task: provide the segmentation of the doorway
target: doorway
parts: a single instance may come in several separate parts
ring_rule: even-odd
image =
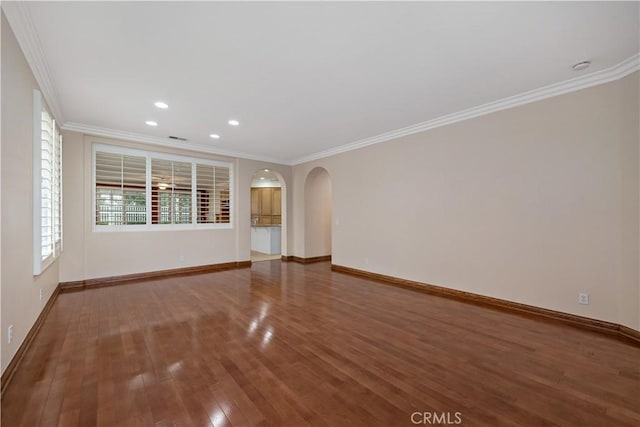
[[[283,184],[280,175],[269,169],[260,169],[254,173],[251,183],[251,261],[255,262],[281,259],[283,248],[283,226],[284,210]]]
[[[317,166],[308,173],[305,183],[305,207],[304,211],[305,223],[304,245],[305,249],[305,258],[309,258],[326,257],[332,255],[332,184],[329,174],[326,169]]]

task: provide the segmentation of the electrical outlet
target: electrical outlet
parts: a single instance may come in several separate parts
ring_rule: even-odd
[[[39,297],[42,302],[43,299],[43,290],[44,289],[40,288]]]
[[[587,305],[589,304],[589,294],[585,293],[579,293],[579,297],[578,300],[580,304]]]
[[[13,325],[10,325],[8,328],[8,343],[10,344],[12,342],[13,336]]]
[[[179,257],[179,261],[180,263],[184,263],[185,261],[185,257],[184,255],[180,255]]]

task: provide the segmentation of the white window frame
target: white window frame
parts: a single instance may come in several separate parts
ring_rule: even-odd
[[[149,151],[98,143],[94,143],[92,149],[92,232],[124,232],[147,231],[177,231],[211,229],[234,229],[234,223],[234,172],[233,163],[229,162]],[[96,225],[96,155],[97,151],[116,154],[146,157],[146,224],[122,225]],[[192,197],[191,224],[152,224],[152,186],[151,159],[187,162],[192,164]],[[197,206],[197,193],[196,168],[197,164],[229,168],[229,223],[198,223]]]
[[[63,174],[62,163],[62,138],[58,131],[56,122],[52,115],[45,107],[41,93],[34,89],[33,94],[33,223],[33,274],[37,276],[43,273],[59,256],[63,250],[63,223],[62,178]],[[52,247],[50,254],[43,259],[42,242],[42,137],[42,114],[44,110],[52,117],[52,147],[51,186],[50,203],[51,207],[50,212]],[[55,200],[59,203],[58,211],[60,215],[56,216]],[[56,240],[56,228],[59,228],[59,240]],[[60,170],[60,175],[56,176],[56,169]],[[58,195],[55,199],[56,190]]]

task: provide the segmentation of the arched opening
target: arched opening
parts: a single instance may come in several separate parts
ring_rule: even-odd
[[[254,173],[251,182],[251,261],[254,262],[280,259],[285,248],[286,240],[286,191],[284,179],[279,173],[268,169],[260,169]]]
[[[304,237],[305,258],[311,258],[325,256],[330,256],[332,252],[332,186],[329,174],[323,167],[316,167],[308,173],[305,183],[305,207],[304,211],[305,223],[305,239]]]

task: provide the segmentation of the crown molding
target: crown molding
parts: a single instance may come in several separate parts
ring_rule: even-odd
[[[45,57],[37,31],[31,17],[28,7],[28,2],[6,1],[2,3],[2,8],[13,31],[20,47],[27,61],[44,97],[49,108],[55,119],[60,123],[64,123],[64,119],[63,112],[58,101],[58,97]]]
[[[556,83],[499,100],[484,104],[413,125],[391,131],[309,155],[291,161],[290,165],[296,165],[320,159],[406,136],[492,113],[591,87],[620,79],[640,69],[640,54],[636,54],[612,67],[579,77]]]
[[[152,145],[212,154],[229,157],[260,161],[277,164],[290,165],[290,163],[281,159],[236,151],[222,149],[215,147],[208,147],[203,145],[186,142],[171,140],[164,138],[107,128],[73,122],[66,122],[60,129],[67,131],[72,131],[88,135],[141,143]]]

